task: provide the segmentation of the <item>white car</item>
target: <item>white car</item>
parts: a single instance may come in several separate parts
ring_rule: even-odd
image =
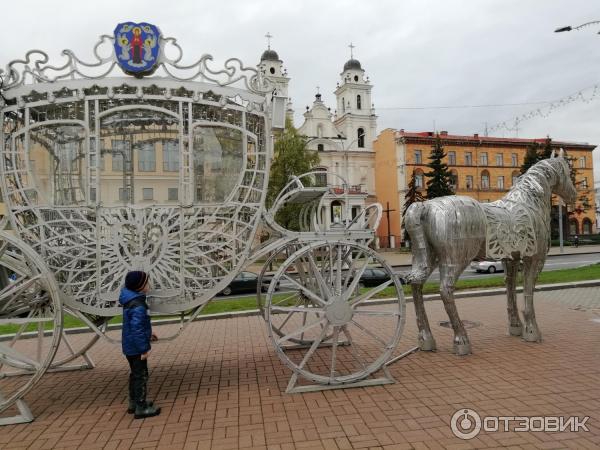
[[[470,268],[474,270],[479,273],[485,272],[489,273],[493,273],[504,270],[503,266],[501,261],[493,260],[475,260],[471,262]]]

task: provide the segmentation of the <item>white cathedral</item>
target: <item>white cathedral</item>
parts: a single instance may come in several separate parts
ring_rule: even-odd
[[[376,124],[377,120],[371,98],[372,85],[357,59],[351,58],[346,62],[340,75],[341,79],[335,90],[337,108],[334,113],[322,102],[320,93],[316,94],[312,107],[308,107],[304,115],[305,121],[298,129],[299,133],[307,137],[307,149],[318,151],[320,159],[320,167],[328,170],[327,184],[335,187],[334,194],[326,196],[324,203],[327,212],[324,218],[327,225],[338,223],[356,217],[366,206],[376,201],[375,182],[375,155],[372,144],[376,136]],[[288,97],[289,78],[278,55],[270,46],[263,53],[257,68],[275,84],[279,95]],[[289,101],[286,114],[293,120],[293,109]],[[350,192],[344,196],[344,179],[348,186]],[[344,217],[347,211],[351,217]],[[324,184],[326,180],[317,180]]]

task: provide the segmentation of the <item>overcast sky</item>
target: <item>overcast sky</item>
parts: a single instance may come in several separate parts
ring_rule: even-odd
[[[219,62],[234,55],[249,65],[255,65],[266,46],[265,33],[273,34],[272,48],[277,51],[291,77],[290,92],[296,112],[296,125],[300,126],[305,106],[311,104],[318,85],[328,107],[335,108],[333,91],[344,63],[349,57],[349,42],[356,44],[355,53],[373,84],[373,99],[378,117],[378,132],[389,127],[414,131],[445,130],[454,134],[484,133],[486,124],[490,127],[539,108],[545,113],[549,108],[543,102],[557,100],[580,92],[589,97],[595,84],[600,82],[600,25],[560,34],[552,32],[558,26],[579,24],[600,19],[597,2],[586,0],[454,0],[290,1],[275,0],[167,1],[21,1],[4,8],[0,36],[0,65],[21,57],[31,48],[43,49],[59,63],[62,48],[72,48],[81,58],[89,60],[93,45],[100,34],[112,34],[116,24],[125,21],[145,21],[158,25],[164,35],[176,37],[184,50],[187,63],[204,53],[212,53]],[[600,144],[600,88],[596,98],[588,103],[578,100],[553,110],[546,118],[538,117],[519,123],[518,137],[542,137],[549,135],[554,139]],[[594,152],[595,179],[600,181],[600,149]],[[530,105],[457,108],[429,108],[522,103]],[[502,129],[492,133],[498,136],[514,136],[516,132]]]

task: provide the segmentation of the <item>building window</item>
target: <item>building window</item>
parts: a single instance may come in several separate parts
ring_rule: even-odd
[[[592,223],[590,219],[588,218],[584,218],[582,222],[582,234],[587,235],[592,234]]]
[[[450,175],[450,186],[455,192],[458,188],[458,174],[456,170],[451,170]]]
[[[473,176],[469,175],[467,175],[466,178],[466,189],[468,190],[472,190],[473,188]]]
[[[503,190],[504,188],[504,176],[498,176],[497,181],[497,187],[499,190]]]
[[[360,148],[364,148],[365,144],[365,133],[363,128],[358,128],[357,132],[358,146]]]
[[[517,167],[518,165],[518,155],[516,153],[512,153],[511,156],[511,163],[512,167]]]
[[[503,166],[503,155],[501,154],[496,154],[496,166],[500,166],[499,167]]]
[[[415,150],[414,153],[414,163],[417,164],[422,164],[422,151],[420,150]]]
[[[342,111],[344,114],[345,110],[345,101],[343,97],[342,99]]]
[[[489,172],[485,171],[483,171],[481,175],[481,189],[485,189],[485,190],[489,189],[490,185],[489,180],[490,182],[490,179]]]
[[[338,201],[336,200],[331,203],[331,222],[334,223],[341,223],[342,219],[342,204]]]
[[[131,154],[130,150],[131,146],[131,142],[122,140],[112,140],[112,148],[110,151],[112,155],[112,171],[121,171],[121,172],[125,170],[129,171],[132,169]],[[123,161],[127,161],[127,165],[126,170]]]
[[[585,189],[589,188],[588,187],[587,177],[585,178],[583,178],[581,182],[581,188]]]
[[[487,152],[482,152],[480,155],[480,165],[483,166],[487,166],[488,164],[488,156]]]
[[[145,142],[140,145],[138,153],[138,170],[147,172],[148,171],[156,171],[156,156],[155,147],[153,142]]]
[[[95,202],[96,202],[97,199],[96,194],[96,188],[90,188],[90,201]]]
[[[361,108],[361,96],[359,95],[357,95],[357,109],[360,110]]]
[[[178,188],[168,188],[168,200],[171,201],[177,201],[178,199]]]
[[[415,171],[415,188],[418,189],[422,189],[424,186],[424,175],[422,171],[418,170],[419,171]]]
[[[317,146],[317,150],[320,151],[324,151],[324,145],[322,144],[318,144]]]
[[[352,206],[351,210],[352,220],[353,220],[359,215],[361,210],[360,206]]]
[[[165,140],[162,142],[163,150],[163,171],[179,171],[179,146],[178,141],[174,140]]]
[[[321,168],[314,169],[318,172],[316,173],[315,174],[315,185],[319,187],[322,187],[327,186],[327,174],[326,169],[322,168]]]
[[[119,188],[119,200],[124,202],[130,200],[130,189],[128,188]]]
[[[465,155],[465,165],[467,166],[471,166],[472,164],[472,153],[470,152],[466,152]]]
[[[456,152],[452,151],[451,151],[449,152],[448,153],[448,164],[451,165],[456,165]]]
[[[323,128],[322,124],[318,124],[317,127],[317,136],[318,138],[322,138],[323,136]]]
[[[514,171],[512,174],[512,186],[515,186],[517,183],[518,179],[520,175],[519,172]]]
[[[579,158],[579,168],[585,168],[586,166],[586,157],[584,156]]]
[[[579,234],[578,231],[578,223],[576,219],[573,218],[569,220],[569,234],[571,235],[575,235]]]
[[[154,196],[153,195],[153,188],[143,188],[142,191],[143,196],[143,200],[153,200]]]

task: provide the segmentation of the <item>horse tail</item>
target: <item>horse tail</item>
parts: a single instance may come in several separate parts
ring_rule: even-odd
[[[429,259],[428,251],[429,247],[422,223],[423,215],[428,206],[423,202],[415,202],[409,206],[404,219],[405,223],[405,227],[410,237],[413,262],[411,271],[406,276],[406,281],[411,284],[423,284],[430,274],[431,270],[429,266]]]

